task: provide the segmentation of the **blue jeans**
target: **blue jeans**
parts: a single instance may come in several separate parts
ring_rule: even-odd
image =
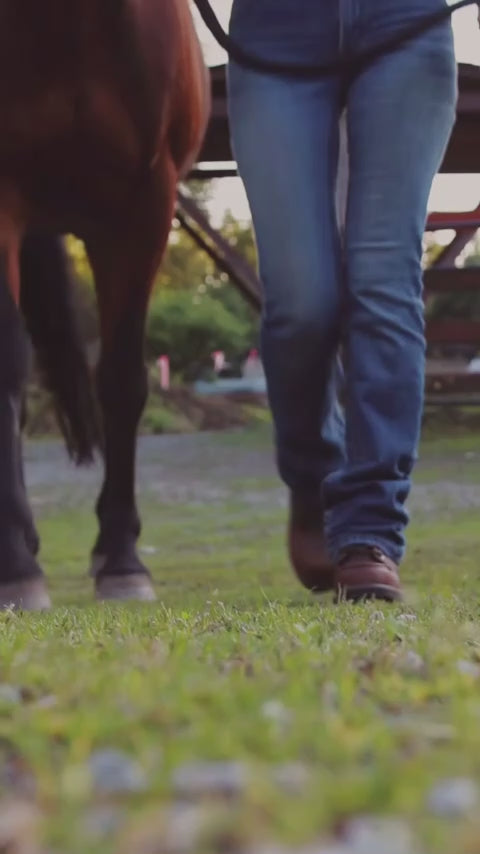
[[[244,70],[232,63],[229,70],[229,98],[233,145],[253,215],[264,294],[262,348],[275,427],[279,472],[292,491],[323,491],[328,545],[334,560],[349,545],[375,545],[397,563],[403,555],[408,517],[405,507],[419,439],[423,396],[425,350],[421,266],[422,242],[430,186],[440,165],[454,123],[457,80],[451,25],[448,21],[344,80],[340,76],[311,81],[294,81]],[[412,20],[445,5],[442,0],[234,0],[230,34],[250,51],[271,59],[301,63],[326,61],[357,52],[379,43]],[[346,107],[350,170],[345,232],[340,236],[335,204],[340,115]],[[339,351],[345,368],[345,383],[341,379]],[[342,384],[344,409],[337,399]]]

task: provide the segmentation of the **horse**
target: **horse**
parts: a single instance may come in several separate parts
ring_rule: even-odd
[[[100,449],[104,462],[104,481],[95,507],[100,531],[93,547],[91,572],[98,600],[154,600],[152,578],[136,552],[141,525],[135,499],[135,455],[138,425],[147,398],[147,377],[143,349],[149,295],[166,247],[175,205],[177,184],[195,162],[206,130],[210,106],[209,79],[187,0],[0,0],[0,403],[0,609],[46,610],[51,604],[46,580],[39,562],[39,542],[25,486],[22,456],[22,405],[29,364],[29,336],[55,404],[67,449],[77,464],[89,463]],[[93,378],[81,341],[69,266],[63,247],[63,234],[74,233],[84,242],[92,270],[98,304],[101,353]]]

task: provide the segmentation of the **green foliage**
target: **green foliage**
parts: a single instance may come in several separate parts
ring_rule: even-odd
[[[164,290],[185,290],[200,298],[207,294],[222,304],[248,325],[252,342],[256,339],[258,325],[258,315],[245,301],[227,275],[218,269],[212,259],[207,256],[178,225],[174,222],[165,259],[156,281],[155,294]],[[254,268],[256,264],[256,251],[251,227],[239,224],[228,212],[224,219],[221,230],[222,234]]]
[[[480,319],[480,287],[477,292],[473,291],[462,291],[459,287],[449,292],[438,294],[429,301],[426,312],[428,318],[437,320],[448,319],[465,319],[476,320]],[[480,267],[480,247],[478,236],[463,255],[463,262],[465,267]],[[433,240],[429,244],[426,252],[427,266],[433,264],[441,252],[441,248]],[[479,270],[479,283],[480,281],[480,268]]]
[[[226,274],[219,271],[212,260],[174,223],[166,258],[158,278],[151,306],[147,337],[147,353],[152,358],[165,353],[170,356],[173,370],[186,379],[194,378],[211,367],[211,353],[217,349],[225,350],[229,361],[236,362],[249,348],[257,345],[259,317],[238,292]],[[221,230],[223,235],[254,267],[256,255],[252,229],[241,225],[227,212]]]
[[[148,434],[155,435],[169,433],[190,433],[195,431],[195,427],[185,416],[178,412],[175,412],[160,403],[151,396],[141,422],[141,431]]]
[[[147,341],[147,358],[154,359],[163,354],[169,354],[172,371],[185,379],[193,379],[212,366],[211,354],[218,348],[227,352],[229,357],[239,357],[249,344],[249,330],[246,324],[232,313],[218,300],[208,295],[194,295],[187,291],[162,291],[155,296],[149,315]]]
[[[459,288],[450,292],[440,294],[434,297],[428,306],[426,314],[429,319],[459,319],[480,320],[480,286],[478,292],[472,291],[463,291]],[[475,264],[466,264],[466,266],[478,266]],[[480,282],[480,269],[479,271],[479,284]]]
[[[76,276],[92,287],[93,283],[92,274],[85,248],[84,242],[72,235],[68,235],[65,240],[65,245],[71,261]]]
[[[165,259],[157,279],[148,330],[148,353],[153,357],[163,353],[169,353],[175,371],[188,378],[194,377],[211,365],[211,352],[216,349],[226,350],[228,361],[234,361],[250,348],[257,345],[259,319],[257,314],[245,301],[227,275],[219,270],[212,259],[207,256],[180,227],[178,222],[174,221]],[[222,234],[252,266],[256,266],[256,251],[252,228],[241,224],[227,211],[220,230]],[[198,205],[206,211],[211,197],[211,186],[199,182],[190,184],[189,190]]]
[[[435,233],[425,233],[423,241],[423,253],[422,264],[425,269],[433,265],[443,251],[443,247],[436,242]]]

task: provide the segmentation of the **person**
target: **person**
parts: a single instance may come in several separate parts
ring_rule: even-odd
[[[406,504],[419,439],[423,399],[425,349],[421,266],[422,240],[431,185],[442,160],[455,119],[457,76],[451,21],[440,24],[371,63],[322,78],[301,80],[248,70],[231,61],[228,76],[229,107],[233,147],[252,211],[264,294],[262,350],[273,417],[279,471],[290,492],[289,550],[293,565],[304,586],[317,591],[336,589],[342,597],[354,600],[367,597],[394,600],[402,597],[398,568],[405,552]],[[311,64],[352,57],[388,39],[418,19],[445,6],[441,0],[233,0],[230,36],[251,53],[277,62]],[[348,199],[344,229],[339,228],[335,199],[341,115],[345,110],[349,161]]]

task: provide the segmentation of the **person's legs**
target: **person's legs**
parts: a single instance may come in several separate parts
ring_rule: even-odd
[[[346,548],[358,545],[376,547],[389,559],[397,564],[404,554],[405,508],[419,437],[423,396],[425,346],[422,295],[421,250],[427,202],[433,178],[440,165],[454,121],[456,94],[456,69],[450,25],[440,26],[362,71],[350,84],[347,103],[350,165],[350,180],[346,232],[347,294],[345,328],[347,387],[346,391],[347,465],[327,478],[323,492],[328,510],[328,541],[332,555],[338,559]],[[378,41],[419,14],[441,5],[440,0],[417,2],[410,0],[364,0],[355,30],[357,44],[364,47],[374,39]]]
[[[343,463],[343,421],[336,397],[335,373],[340,321],[340,249],[335,210],[335,188],[338,152],[339,86],[336,81],[294,82],[261,75],[231,66],[229,72],[230,115],[234,149],[253,215],[264,294],[262,350],[275,426],[280,474],[291,490],[319,490],[325,476]],[[305,39],[310,38],[312,28],[305,19]],[[268,45],[256,46],[268,55]],[[299,42],[297,61],[303,57]],[[239,0],[237,6],[243,8],[245,0]]]
[[[249,72],[232,65],[229,72],[229,99],[233,145],[253,215],[264,294],[262,351],[275,427],[279,473],[291,491],[290,556],[301,580],[308,588],[329,589],[334,583],[324,544],[321,489],[324,477],[344,463],[344,423],[336,392],[341,373],[337,360],[340,324],[341,280],[340,244],[335,208],[340,92],[339,81],[295,82]],[[234,7],[232,35],[264,56],[302,61],[307,54],[313,60],[322,46],[314,36],[319,11],[309,2],[304,4],[303,16],[293,15],[294,32],[288,33],[288,22],[292,16],[292,2],[276,2],[272,31],[262,28],[263,17],[242,18],[248,11],[248,0],[239,0]],[[332,44],[332,33],[326,28],[325,43]],[[267,13],[256,1],[255,9]]]

